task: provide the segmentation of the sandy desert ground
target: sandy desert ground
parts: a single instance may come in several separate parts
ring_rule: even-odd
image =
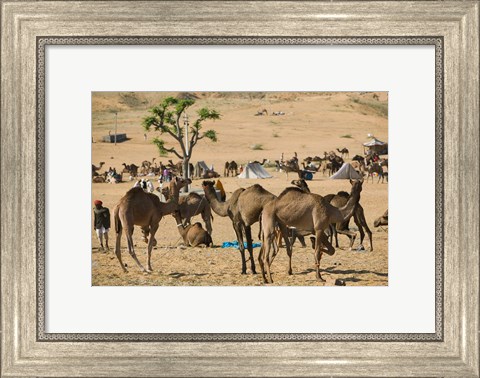
[[[373,93],[219,93],[199,94],[195,104],[187,112],[192,120],[197,109],[207,106],[220,112],[222,119],[205,123],[204,130],[213,129],[217,132],[218,142],[203,140],[195,147],[192,162],[203,160],[222,174],[225,161],[234,160],[240,164],[265,158],[273,161],[279,159],[283,152],[288,159],[297,151],[300,161],[309,156],[323,156],[323,152],[345,147],[350,150],[350,159],[356,154],[363,154],[362,142],[368,141],[367,134],[372,134],[384,141],[388,140],[387,93],[378,92],[379,100],[373,99]],[[113,227],[110,233],[110,253],[99,253],[99,244],[92,227],[92,284],[113,286],[122,285],[236,285],[240,286],[263,285],[261,275],[241,275],[240,253],[234,248],[220,248],[222,242],[236,240],[230,219],[214,214],[213,229],[213,248],[187,248],[183,246],[173,217],[169,216],[163,218],[156,236],[158,243],[152,254],[153,273],[147,274],[140,272],[126,250],[126,238],[122,237],[122,254],[130,272],[124,274],[113,252],[115,233]],[[152,140],[159,133],[149,132],[145,141],[141,120],[148,114],[147,110],[168,94],[162,93],[94,93],[92,97],[92,163],[96,165],[102,160],[106,163],[100,172],[111,167],[121,170],[123,163],[140,165],[143,160],[179,160],[172,156],[160,158]],[[364,242],[367,251],[354,251],[360,242],[358,236],[352,252],[348,250],[348,237],[339,234],[340,247],[333,256],[323,255],[321,263],[322,275],[329,285],[337,279],[343,279],[347,285],[376,286],[388,285],[388,228],[373,228],[373,221],[387,210],[388,198],[388,184],[375,181],[364,184],[360,202],[364,208],[368,224],[373,233],[373,252],[369,251],[368,237]],[[272,266],[274,285],[324,285],[315,279],[313,250],[309,247],[303,249],[297,241],[294,247],[292,263],[293,275],[286,275],[287,255],[283,248]],[[257,183],[277,196],[295,178],[295,174],[286,175],[271,168],[267,168],[274,178],[261,180],[248,180],[236,178],[221,178],[228,197],[236,188],[250,186]],[[112,211],[118,201],[134,183],[128,181],[114,185],[103,183],[92,184],[92,199],[99,199]],[[331,180],[320,172],[308,184],[312,192],[324,195],[342,190],[350,191],[349,180]],[[129,140],[117,144],[101,142],[101,137],[114,130],[115,118],[113,111],[118,111],[118,133],[126,132]],[[142,263],[146,261],[146,245],[141,239],[141,232],[136,226],[134,234],[137,255]],[[269,111],[284,111],[284,116],[253,116],[264,107]],[[202,180],[193,180],[193,188],[200,188]],[[257,241],[258,227],[257,223],[252,229]],[[352,220],[350,229],[357,230]],[[174,141],[165,137],[167,144]],[[256,258],[259,248],[253,250]],[[199,216],[193,221],[202,221]]]

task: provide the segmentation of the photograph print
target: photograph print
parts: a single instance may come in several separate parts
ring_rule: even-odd
[[[388,286],[388,92],[92,92],[92,168],[91,227],[92,286]]]

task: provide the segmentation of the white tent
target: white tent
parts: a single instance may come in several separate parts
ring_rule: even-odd
[[[344,163],[340,169],[334,174],[329,178],[334,179],[361,179],[362,177],[353,167],[352,165],[348,163]]]
[[[373,137],[370,142],[363,143],[363,146],[368,147],[377,146],[381,146],[386,145],[386,143],[379,140]]]
[[[258,179],[271,178],[272,176],[258,163],[248,163],[244,168],[242,173],[238,176],[239,178],[248,179]]]

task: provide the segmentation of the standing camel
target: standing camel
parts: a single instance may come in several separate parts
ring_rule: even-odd
[[[195,216],[200,214],[205,224],[207,232],[212,235],[212,223],[213,218],[210,205],[207,199],[194,192],[190,192],[187,196],[183,196],[179,198],[179,206],[180,216],[183,221],[184,225],[190,224],[191,218]],[[164,189],[162,193],[167,201],[170,200],[171,194],[169,187]]]
[[[373,236],[371,230],[370,230],[366,221],[363,208],[359,202],[356,207],[353,216],[354,221],[357,226],[360,233],[360,245],[363,246],[363,241],[365,237],[365,230],[368,235],[370,243],[370,251],[373,251]],[[343,191],[336,194],[330,194],[323,196],[324,199],[336,207],[340,207],[345,206],[348,201],[349,194]],[[348,229],[349,222],[345,222],[339,225],[331,225],[330,231],[331,239],[331,243],[333,243],[333,238],[335,235],[336,244],[336,248],[339,248],[338,241],[337,232],[347,234],[350,238],[350,235],[341,231]],[[295,180],[291,183],[309,194],[310,192],[309,188],[305,180]],[[351,244],[353,245],[353,240]]]
[[[311,193],[307,193],[296,187],[287,188],[274,200],[264,205],[262,216],[262,246],[260,250],[259,259],[263,278],[265,283],[273,283],[270,268],[270,250],[274,241],[276,225],[288,225],[304,232],[314,234],[316,238],[315,250],[316,279],[324,282],[320,274],[320,260],[323,252],[333,255],[335,250],[324,233],[331,223],[341,223],[348,219],[352,216],[359,201],[363,180],[351,180],[352,188],[350,197],[346,205],[340,208],[336,208],[327,202],[322,196]],[[287,252],[289,256],[289,266],[288,273],[292,275],[291,260],[292,250],[287,242]]]
[[[236,177],[238,174],[238,166],[236,162],[234,161],[228,162],[228,160],[225,164],[224,175],[224,177],[229,177],[231,172],[233,178],[234,174]]]
[[[242,268],[242,274],[246,274],[246,265],[244,241],[244,234],[247,244],[247,248],[249,252],[252,273],[256,274],[255,264],[253,256],[251,226],[258,221],[264,207],[269,202],[276,198],[273,194],[267,191],[261,186],[256,184],[246,189],[242,188],[237,189],[226,202],[219,202],[214,188],[214,181],[204,181],[202,187],[213,211],[221,217],[229,217],[237,237],[241,256]],[[286,237],[287,233],[284,227],[282,234]]]
[[[177,223],[182,223],[177,211],[178,207],[179,190],[187,183],[182,179],[176,176],[170,183],[173,196],[172,200],[166,203],[162,203],[157,195],[151,193],[147,193],[140,187],[135,187],[129,190],[120,200],[114,209],[114,215],[115,227],[117,235],[115,252],[118,260],[124,272],[128,271],[122,263],[120,245],[122,233],[122,229],[125,229],[129,253],[132,257],[140,269],[145,272],[152,272],[151,261],[151,252],[153,247],[156,243],[155,236],[156,231],[163,216],[174,213]],[[141,226],[144,237],[149,236],[147,251],[147,269],[144,268],[137,258],[134,250],[133,237],[134,225]]]

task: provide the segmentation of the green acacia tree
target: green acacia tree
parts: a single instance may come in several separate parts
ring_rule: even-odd
[[[183,116],[188,108],[195,104],[195,100],[191,99],[179,99],[172,97],[167,97],[159,104],[149,109],[150,114],[143,119],[143,126],[146,132],[153,130],[160,132],[160,135],[167,135],[174,139],[179,145],[179,150],[175,147],[167,148],[163,139],[157,137],[152,141],[157,147],[161,156],[171,152],[183,161],[183,176],[187,180],[189,162],[192,156],[193,149],[200,139],[207,138],[214,142],[218,141],[215,130],[209,130],[202,132],[202,123],[207,120],[216,120],[220,119],[220,114],[215,110],[204,108],[199,109],[196,113],[198,117],[192,122],[188,121],[188,150],[186,145],[184,120]]]

